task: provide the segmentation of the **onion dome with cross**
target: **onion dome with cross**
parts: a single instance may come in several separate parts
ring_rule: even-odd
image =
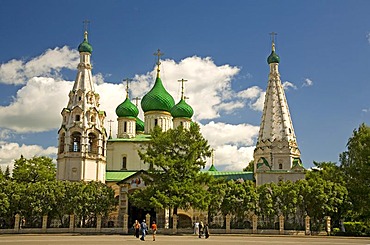
[[[157,66],[157,75],[155,83],[153,87],[143,98],[141,102],[141,106],[143,111],[145,112],[152,111],[165,111],[170,112],[170,111],[175,104],[173,97],[167,92],[163,85],[162,81],[159,76],[160,72],[159,66],[161,64],[159,60],[161,55],[163,55],[160,51],[159,49],[158,51],[155,55],[159,56],[158,57]]]
[[[91,54],[93,49],[92,48],[91,44],[88,41],[88,33],[86,30],[84,33],[84,41],[78,46],[78,50],[80,53],[85,52],[87,52]]]

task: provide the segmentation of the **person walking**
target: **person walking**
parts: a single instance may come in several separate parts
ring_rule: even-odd
[[[140,239],[140,240],[145,241],[145,236],[147,232],[148,227],[147,226],[145,221],[144,219],[140,226],[142,234],[141,238]]]
[[[207,223],[206,222],[204,229],[205,240],[206,239],[210,238],[209,237],[209,228]]]
[[[153,221],[151,227],[153,234],[152,232],[153,236],[153,241],[155,241],[155,238],[157,230],[157,226],[155,221]]]
[[[199,222],[198,221],[194,223],[194,234],[199,235]]]
[[[135,220],[135,222],[133,226],[134,228],[136,238],[139,238],[140,226],[140,222],[139,224],[138,220]]]
[[[199,224],[199,238],[201,238],[203,234],[203,224],[202,220]]]

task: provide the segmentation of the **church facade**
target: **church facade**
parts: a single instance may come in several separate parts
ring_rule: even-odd
[[[129,215],[129,224],[135,220],[145,218],[144,211],[130,205],[127,197],[137,189],[146,186],[140,175],[150,167],[139,158],[138,150],[143,150],[150,139],[150,133],[156,125],[164,131],[181,125],[185,128],[189,128],[192,122],[193,108],[186,102],[184,94],[184,79],[179,80],[182,84],[182,93],[180,101],[176,104],[173,98],[165,88],[160,77],[160,51],[157,52],[157,72],[154,85],[141,100],[141,108],[144,113],[144,121],[139,118],[138,99],[135,104],[130,100],[128,82],[126,88],[126,99],[116,107],[117,122],[117,136],[107,135],[104,125],[105,113],[99,109],[99,95],[95,92],[92,78],[90,58],[92,53],[92,47],[87,39],[87,32],[85,32],[84,41],[79,45],[80,61],[76,78],[73,88],[69,95],[69,101],[67,107],[62,110],[62,125],[58,132],[59,136],[57,167],[57,178],[61,180],[80,181],[100,181],[106,183],[114,189],[119,202],[119,207],[116,213],[111,214],[120,226],[124,215]],[[254,172],[248,172],[236,171],[232,172],[218,171],[213,164],[208,172],[216,177],[237,180],[253,180],[258,185],[270,182],[289,180],[293,181],[304,178],[304,169],[300,159],[300,152],[298,148],[288,107],[278,70],[278,66],[280,59],[275,52],[275,47],[273,42],[272,52],[268,59],[270,71],[261,125],[254,156]],[[186,211],[178,209],[178,215],[183,218],[183,224],[188,222],[191,224],[206,214],[191,209]],[[164,227],[168,224],[169,215],[168,210],[150,210],[150,214],[157,222],[159,226]]]

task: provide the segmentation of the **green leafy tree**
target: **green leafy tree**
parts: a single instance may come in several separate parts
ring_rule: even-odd
[[[265,223],[265,227],[272,228],[273,228],[275,216],[279,214],[279,210],[277,208],[277,204],[278,186],[274,183],[267,183],[258,187],[258,192],[259,196],[258,205],[259,210],[258,214],[262,217]]]
[[[56,179],[56,171],[55,164],[53,163],[51,158],[42,156],[40,157],[34,157],[30,159],[27,159],[22,156],[15,161],[13,172],[13,179],[17,182],[22,183],[20,182],[27,183],[35,183],[39,181],[50,181]]]
[[[370,127],[362,123],[357,130],[355,129],[347,144],[347,151],[343,152],[340,156],[341,167],[342,167],[346,176],[347,186],[349,193],[350,200],[353,205],[353,214],[352,212],[353,219],[364,220],[370,221],[370,147]]]
[[[234,228],[247,228],[245,223],[246,219],[246,215],[252,212],[256,212],[258,200],[258,194],[254,184],[252,181],[234,181],[232,180],[227,182],[227,184],[224,198],[221,206],[221,210],[224,215],[231,214],[234,218],[232,223]]]
[[[171,208],[176,215],[178,207],[185,210],[191,207],[198,209],[205,210],[208,208],[211,198],[206,186],[213,177],[209,174],[200,172],[201,169],[205,167],[206,157],[211,156],[211,151],[207,141],[202,137],[198,124],[193,123],[188,130],[181,126],[164,132],[158,127],[154,128],[151,134],[151,140],[144,152],[139,150],[139,155],[144,162],[150,166],[146,176],[143,177],[147,188],[135,192],[130,197],[131,202],[136,206],[148,209],[151,208]]]
[[[7,179],[11,179],[10,175],[10,171],[9,166],[7,166],[4,173],[3,174],[4,178]]]

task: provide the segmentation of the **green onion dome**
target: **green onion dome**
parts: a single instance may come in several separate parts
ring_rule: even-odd
[[[173,97],[167,92],[162,83],[161,79],[157,76],[155,83],[153,87],[143,98],[141,102],[141,106],[143,111],[145,112],[152,111],[165,111],[170,112],[171,109],[175,104]]]
[[[143,132],[144,130],[144,123],[141,119],[137,117],[136,120],[136,131],[140,131]]]
[[[87,52],[91,54],[92,52],[92,47],[90,43],[88,41],[87,37],[87,33],[85,30],[84,37],[84,41],[78,46],[78,50],[80,53],[83,52]]]
[[[171,115],[175,118],[190,118],[193,116],[194,112],[191,106],[187,104],[183,98],[182,98],[179,103],[174,106],[171,110]]]
[[[119,117],[131,117],[135,118],[138,116],[139,112],[137,107],[132,103],[128,97],[127,96],[126,100],[119,105],[118,106],[116,109],[116,115]]]
[[[272,47],[272,51],[268,58],[267,59],[268,64],[275,63],[279,63],[280,61],[280,57],[276,54],[275,50],[275,46],[273,42]]]

